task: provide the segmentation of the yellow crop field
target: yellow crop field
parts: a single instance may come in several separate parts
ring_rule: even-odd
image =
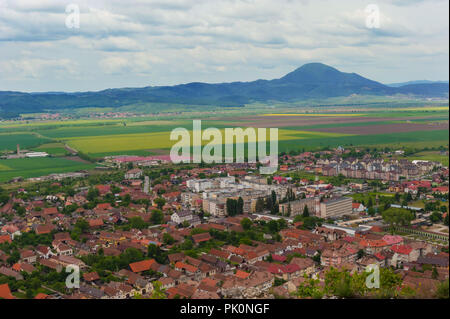
[[[11,168],[1,163],[0,164],[0,171],[6,171],[11,170]]]
[[[112,135],[68,138],[65,140],[71,147],[88,154],[132,151],[159,149],[168,149],[181,140],[181,138],[171,141],[170,136],[171,132],[159,132],[135,134]],[[278,130],[278,137],[279,141],[289,140],[308,139],[332,137],[350,136],[349,134],[331,133],[303,131],[285,130]],[[222,136],[222,143],[225,143],[225,129],[219,129]],[[188,131],[190,136],[189,144],[194,145],[192,131]],[[268,128],[265,135],[268,142],[270,139],[270,130]],[[257,142],[254,138],[246,139],[245,142]],[[211,142],[208,140],[202,140],[202,146]],[[188,145],[187,140],[182,145]],[[258,136],[257,129],[256,136]]]

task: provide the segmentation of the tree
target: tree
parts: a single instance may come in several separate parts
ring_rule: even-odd
[[[364,257],[365,253],[363,249],[360,249],[357,254],[357,259],[362,259],[360,258]]]
[[[442,214],[440,212],[436,211],[434,211],[430,216],[430,221],[434,223],[437,223],[443,220]]]
[[[189,250],[193,249],[194,245],[192,241],[193,240],[187,239],[180,245],[180,248],[183,250]]]
[[[162,286],[161,282],[157,281],[155,281],[151,284],[153,284],[153,291],[151,297],[151,299],[166,299],[165,289],[162,288]]]
[[[226,207],[228,216],[234,216],[238,214],[238,201],[234,199],[228,198],[226,202]]]
[[[163,198],[159,197],[154,200],[154,201],[158,208],[158,209],[162,209],[166,202],[167,201]]]
[[[164,219],[164,215],[161,210],[157,209],[155,209],[154,211],[153,209],[151,216],[151,220],[154,225],[158,225],[163,224]]]
[[[241,226],[242,226],[244,230],[250,230],[251,227],[253,223],[252,222],[249,218],[243,218],[241,222]]]
[[[448,279],[439,284],[436,293],[436,297],[440,299],[449,299],[449,279]]]
[[[87,195],[87,200],[92,201],[94,201],[100,194],[98,189],[96,188],[90,188]]]
[[[141,217],[137,216],[135,217],[131,217],[129,220],[131,229],[138,229],[140,230],[148,227],[148,225]]]
[[[304,206],[304,207],[302,216],[304,217],[308,217],[310,216],[309,211],[309,209],[307,205]]]
[[[286,215],[288,217],[291,215],[292,211],[291,205],[289,202]]]
[[[323,290],[317,285],[321,282],[319,280],[309,279],[309,280],[301,284],[300,285],[297,290],[296,295],[301,298],[308,298],[321,299],[323,296]]]
[[[397,208],[392,208],[392,207],[382,212],[382,217],[384,221],[390,224],[391,228],[395,226],[406,226],[410,224],[410,223],[414,218],[414,214],[408,210],[407,209]]]
[[[164,244],[169,245],[173,244],[175,241],[175,240],[170,234],[166,233],[163,236],[163,240]]]
[[[255,211],[259,213],[260,211],[261,213],[264,209],[264,200],[262,198],[258,198],[255,206]]]
[[[237,214],[242,215],[244,212],[244,202],[242,198],[240,197],[239,196],[237,203]]]
[[[279,225],[276,220],[272,220],[267,223],[268,228],[271,233],[275,233],[279,231]]]

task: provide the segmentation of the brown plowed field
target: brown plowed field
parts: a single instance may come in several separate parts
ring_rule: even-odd
[[[308,129],[308,131],[327,132],[363,135],[392,133],[411,132],[418,131],[449,130],[449,123],[431,124],[420,124],[400,123],[398,124],[375,125],[359,126],[340,127],[328,128]]]
[[[384,117],[304,117],[268,116],[262,117],[249,117],[229,118],[228,120],[236,126],[255,127],[255,128],[262,127],[276,127],[280,128],[285,127],[300,126],[304,126],[324,124],[358,123],[385,121],[392,121],[394,118]],[[428,117],[405,117],[403,118],[399,117],[394,119],[397,121],[420,119],[425,119]],[[225,121],[228,119],[223,119],[221,120]]]

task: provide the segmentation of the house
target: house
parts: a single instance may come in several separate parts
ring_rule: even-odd
[[[364,205],[360,203],[352,203],[352,209],[354,213],[360,213],[365,211],[366,209]]]
[[[92,282],[96,281],[100,279],[100,277],[97,272],[93,272],[89,273],[84,273],[83,275],[83,279],[87,282]]]
[[[8,284],[0,284],[0,299],[14,299],[16,298],[12,295]]]
[[[41,245],[36,247],[36,251],[37,255],[39,258],[43,258],[47,259],[53,256],[55,256],[58,254],[53,253],[49,246],[41,246]]]
[[[12,269],[8,268],[4,266],[0,267],[0,275],[3,275],[7,277],[12,277],[19,281],[24,279],[22,275]]]
[[[344,264],[350,263],[352,264],[355,262],[357,254],[357,250],[351,247],[343,247],[336,249],[325,249],[321,256],[321,266],[331,266],[338,267]]]
[[[73,255],[73,249],[67,245],[62,243],[60,243],[60,244],[56,246],[56,252],[57,252],[59,256],[69,256]]]
[[[35,230],[36,234],[39,235],[46,234],[50,234],[55,227],[55,226],[51,224],[49,225],[38,225]]]
[[[58,273],[62,271],[63,266],[54,261],[55,259],[53,258],[49,258],[51,259],[39,259],[39,264],[41,264],[41,265],[57,271]]]
[[[77,266],[82,269],[86,267],[85,263],[79,259],[76,258],[71,256],[70,256],[61,255],[56,258],[52,258],[51,260],[65,267],[73,265]]]
[[[171,215],[171,219],[174,223],[179,224],[181,224],[186,221],[190,221],[193,217],[193,213],[187,210],[186,210],[179,212],[175,212],[175,213]]]
[[[13,265],[12,269],[17,272],[19,273],[23,271],[24,272],[31,274],[32,272],[36,270],[36,269],[33,265],[26,263],[17,263]]]
[[[150,270],[152,265],[157,262],[154,260],[156,259],[149,259],[151,260],[146,260],[138,262],[132,263],[129,266],[131,270],[135,273],[139,273]]]
[[[186,274],[186,275],[191,276],[196,275],[199,271],[200,270],[196,267],[182,262],[177,262],[175,265],[175,270],[179,271]]]
[[[8,235],[1,235],[0,238],[0,244],[7,243],[11,243],[12,241],[10,236]]]
[[[391,250],[394,254],[391,260],[391,266],[396,267],[402,267],[404,263],[409,263],[415,261],[419,258],[419,252],[408,245],[395,245],[390,248]]]
[[[314,261],[310,258],[301,258],[295,257],[291,259],[291,264],[295,264],[299,266],[300,270],[300,275],[305,275],[303,274],[310,275],[314,273],[316,269]]]
[[[104,224],[103,219],[99,218],[97,219],[93,219],[89,220],[89,227],[92,228],[98,228],[103,226]]]
[[[199,243],[208,241],[212,239],[212,238],[209,233],[200,233],[202,234],[197,234],[192,236],[193,239],[195,244],[199,244]]]
[[[142,177],[143,171],[141,169],[135,168],[137,169],[133,169],[126,172],[124,177],[126,178],[124,179],[138,179]]]
[[[24,250],[20,252],[20,257],[21,261],[32,264],[33,263],[35,263],[37,259],[37,256],[35,252],[31,250]]]

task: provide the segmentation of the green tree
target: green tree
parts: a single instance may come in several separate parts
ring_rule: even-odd
[[[253,223],[252,222],[249,218],[243,218],[241,222],[241,226],[242,226],[244,230],[250,230],[251,227]]]
[[[151,216],[151,220],[154,225],[158,225],[163,224],[164,220],[164,215],[161,210],[157,209],[154,209],[152,212]]]
[[[162,209],[165,204],[166,204],[166,200],[163,198],[159,197],[154,200],[154,201],[158,208],[158,209]]]
[[[439,284],[436,293],[436,297],[440,299],[449,299],[449,279],[448,279]]]
[[[410,224],[410,223],[414,218],[414,214],[408,210],[400,208],[393,208],[391,207],[383,212],[382,215],[383,220],[389,224],[390,224],[391,228],[395,226],[406,226]]]
[[[308,217],[310,216],[309,211],[309,209],[307,205],[304,206],[304,207],[302,216],[304,217]]]
[[[175,241],[175,240],[170,234],[166,233],[164,233],[163,238],[163,240],[164,244],[169,245],[173,244]]]
[[[242,215],[244,212],[244,202],[242,198],[240,196],[237,201],[237,214]]]

